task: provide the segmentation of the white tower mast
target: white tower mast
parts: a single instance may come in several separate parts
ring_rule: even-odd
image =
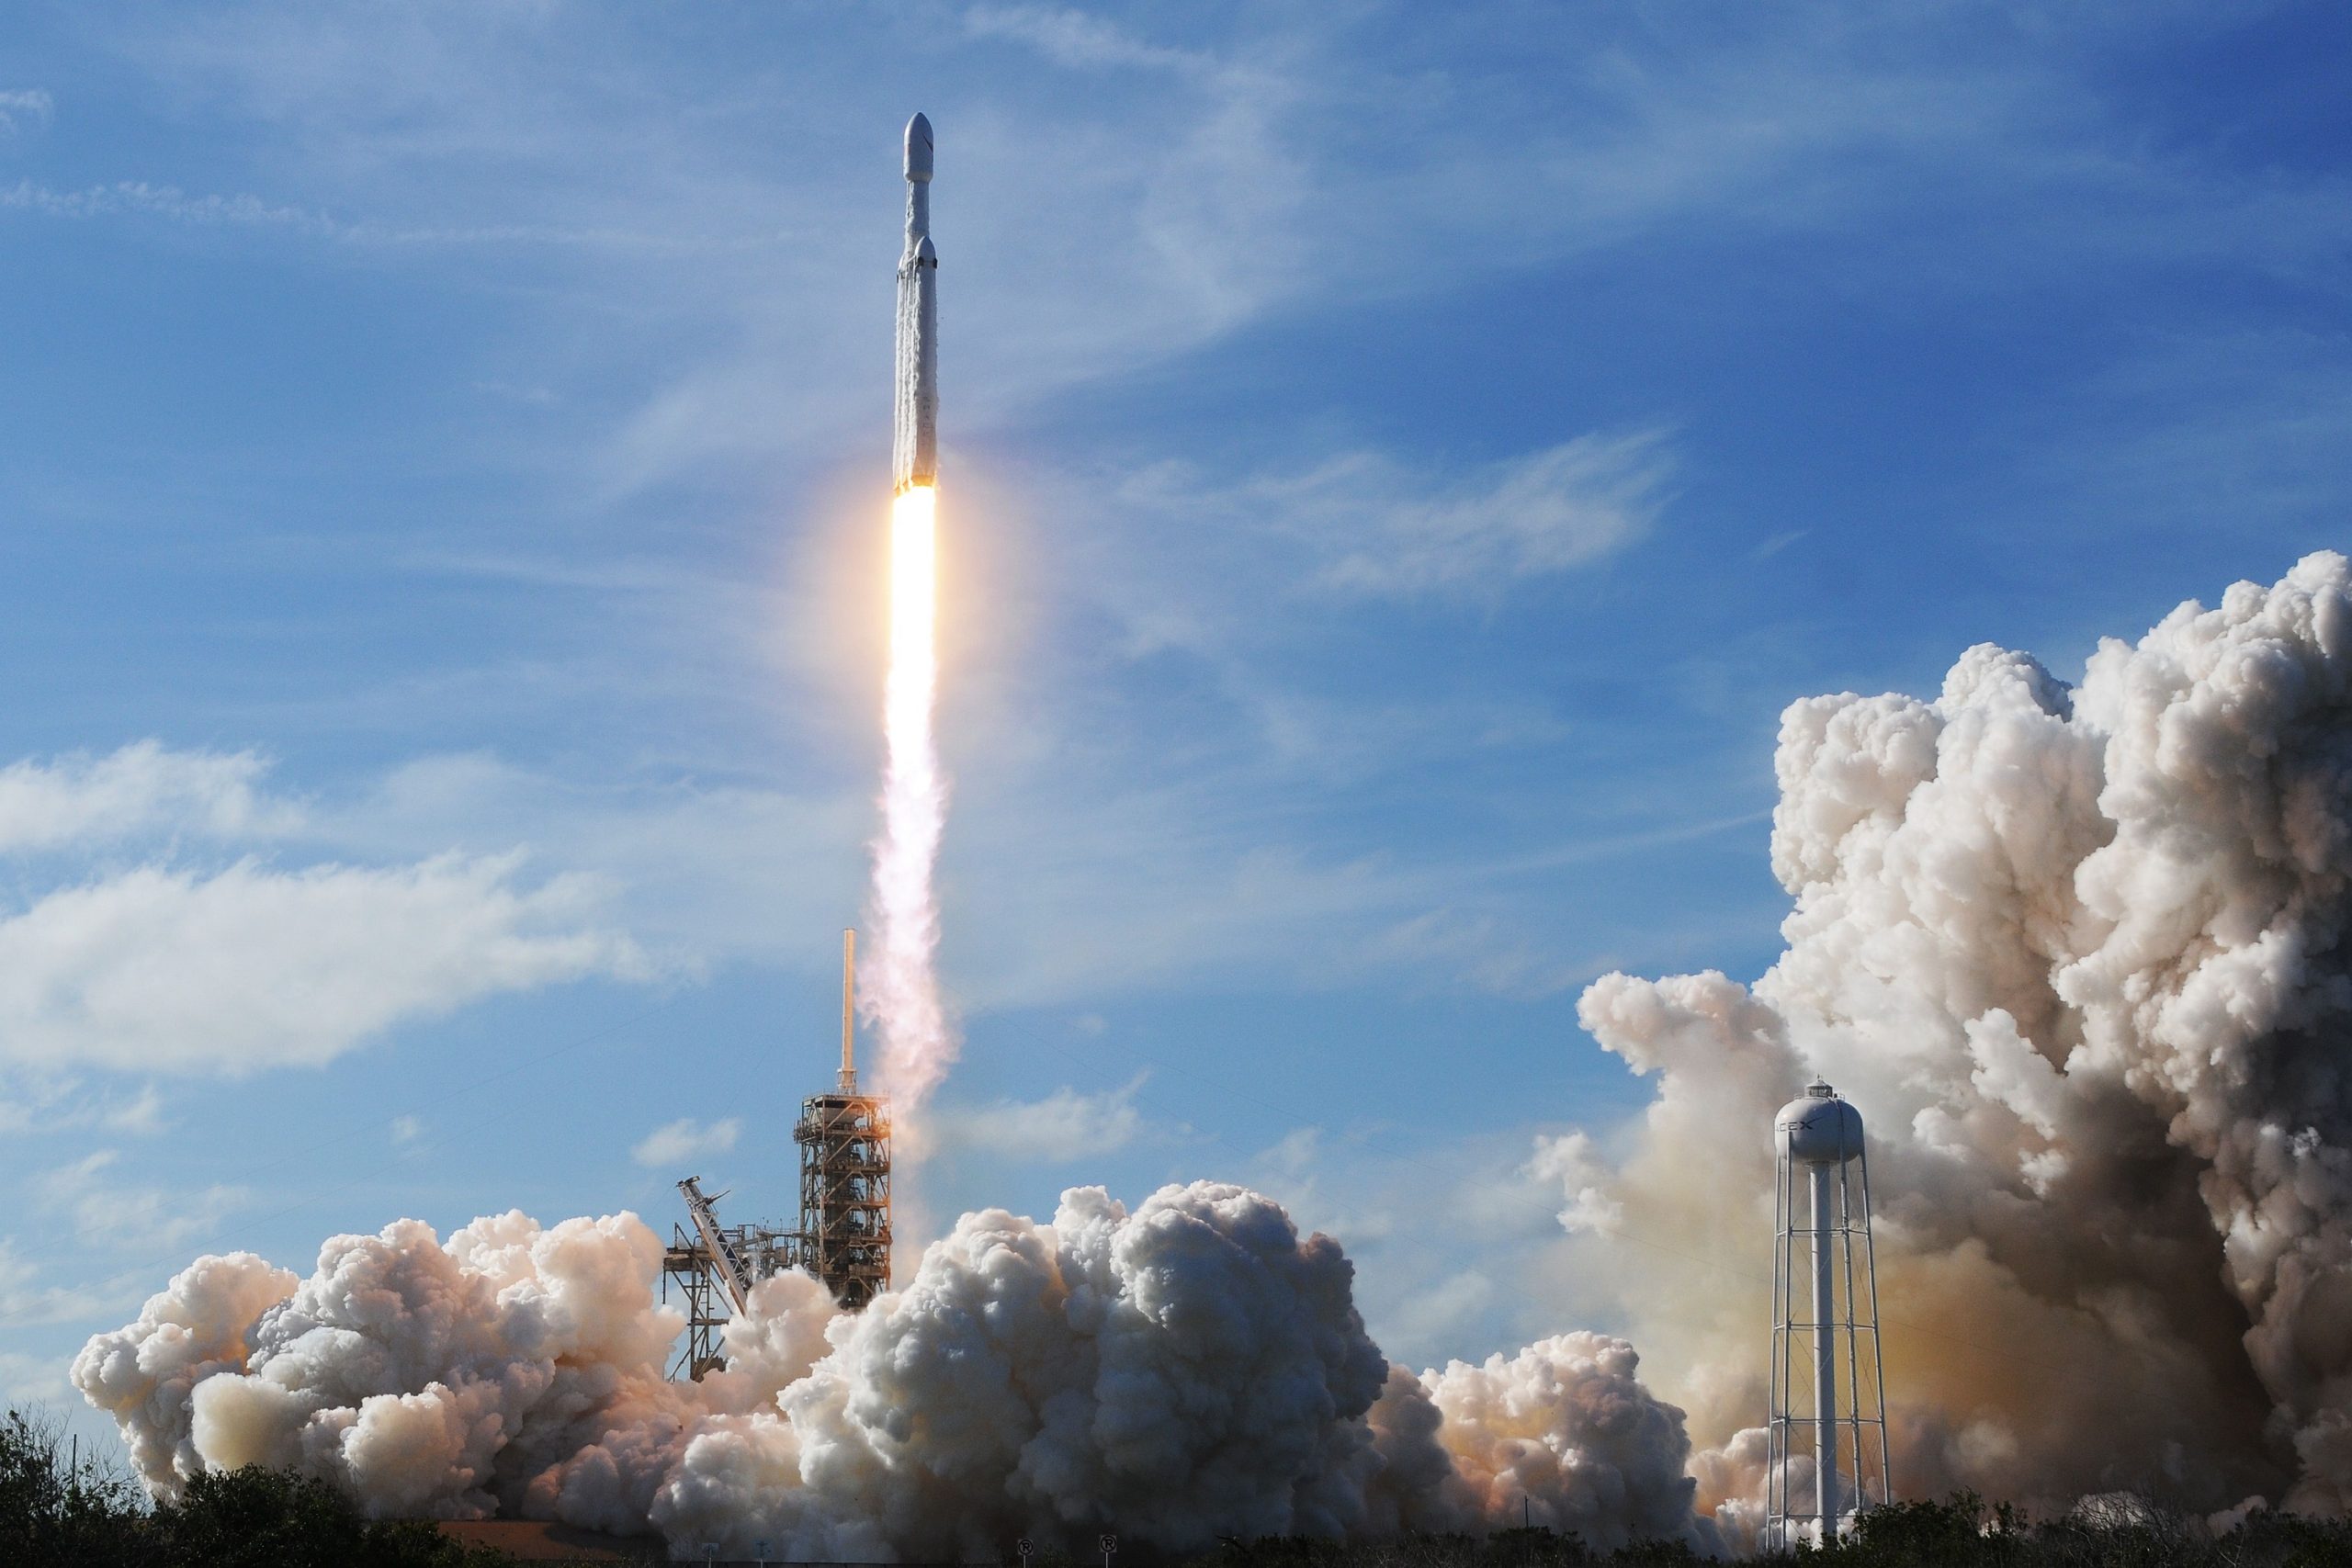
[[[1879,1344],[1866,1153],[1861,1119],[1826,1082],[1817,1081],[1775,1116],[1777,1162],[1773,1348],[1765,1547],[1784,1550],[1804,1540],[1824,1544],[1838,1536],[1841,1519],[1890,1500],[1882,1363]],[[1806,1454],[1814,1463],[1812,1508],[1803,1512],[1792,1506],[1790,1467],[1795,1454]],[[1810,1350],[1810,1407],[1796,1404],[1799,1344]],[[1847,1427],[1851,1472],[1840,1472],[1840,1426]],[[1797,1315],[1800,1270],[1809,1282],[1807,1312]],[[1838,1379],[1841,1340],[1847,1376]]]

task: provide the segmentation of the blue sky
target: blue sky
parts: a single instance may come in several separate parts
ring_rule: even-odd
[[[918,107],[938,126],[944,445],[944,974],[968,1036],[916,1215],[1214,1175],[1261,1184],[1350,1246],[1373,1331],[1401,1359],[1474,1356],[1610,1315],[1605,1289],[1559,1279],[1557,1198],[1524,1168],[1537,1134],[1620,1124],[1645,1091],[1576,1028],[1577,989],[1603,970],[1761,969],[1783,904],[1765,860],[1778,710],[1816,691],[1929,691],[1971,642],[2027,647],[2068,677],[2096,643],[2343,537],[2352,475],[2348,16],[2335,6],[799,6],[447,3],[413,6],[21,4],[0,25],[0,1382],[8,1396],[62,1398],[63,1361],[198,1250],[243,1247],[302,1266],[327,1233],[522,1207],[547,1218],[632,1206],[666,1228],[682,1173],[732,1190],[731,1217],[786,1213],[796,1101],[827,1077],[839,927],[860,908],[876,773],[899,126]]]

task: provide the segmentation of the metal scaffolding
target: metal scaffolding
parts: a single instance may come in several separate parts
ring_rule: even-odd
[[[1776,1551],[1833,1545],[1860,1513],[1889,1504],[1891,1485],[1865,1139],[1860,1112],[1818,1079],[1776,1116],[1777,1181],[1772,1361],[1768,1413],[1765,1548]]]
[[[859,1093],[854,1061],[854,931],[844,931],[841,1066],[835,1093],[808,1098],[794,1134],[800,1152],[799,1264],[822,1280],[844,1309],[858,1310],[888,1287],[890,1277],[890,1123],[888,1100]]]
[[[752,1287],[769,1275],[797,1265],[798,1239],[794,1234],[759,1224],[723,1227],[717,1222],[716,1197],[703,1194],[696,1176],[677,1183],[686,1203],[694,1229],[673,1224],[673,1240],[664,1252],[662,1293],[665,1304],[674,1283],[686,1307],[687,1327],[684,1345],[668,1375],[700,1381],[707,1371],[724,1365],[723,1328],[732,1315],[745,1309]]]
[[[858,1310],[888,1287],[890,1277],[890,1139],[888,1101],[850,1092],[819,1096],[807,1100],[794,1136],[800,1148],[801,1207],[799,1239],[801,1266],[820,1279],[845,1309]]]
[[[854,933],[845,931],[841,1066],[835,1092],[807,1099],[794,1135],[799,1150],[800,1216],[795,1231],[762,1224],[721,1226],[715,1205],[723,1193],[706,1197],[694,1176],[679,1182],[691,1224],[676,1226],[663,1258],[662,1298],[666,1303],[674,1285],[686,1308],[687,1336],[669,1375],[696,1380],[724,1364],[723,1330],[730,1317],[746,1309],[752,1286],[782,1269],[799,1268],[822,1280],[844,1309],[858,1310],[888,1287],[890,1277],[890,1128],[888,1099],[859,1093],[854,1065]]]

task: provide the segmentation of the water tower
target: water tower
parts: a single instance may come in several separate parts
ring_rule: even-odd
[[[1866,1156],[1861,1118],[1826,1082],[1816,1081],[1775,1116],[1776,1232],[1766,1550],[1833,1540],[1857,1512],[1889,1501],[1888,1462]],[[1812,1496],[1792,1496],[1792,1468],[1799,1458],[1812,1461]]]

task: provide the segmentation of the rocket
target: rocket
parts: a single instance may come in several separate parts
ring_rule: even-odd
[[[936,254],[930,234],[929,193],[933,175],[933,141],[932,127],[925,116],[918,112],[905,127],[904,174],[908,187],[905,246],[898,272],[894,439],[894,493],[936,484],[937,347]]]

